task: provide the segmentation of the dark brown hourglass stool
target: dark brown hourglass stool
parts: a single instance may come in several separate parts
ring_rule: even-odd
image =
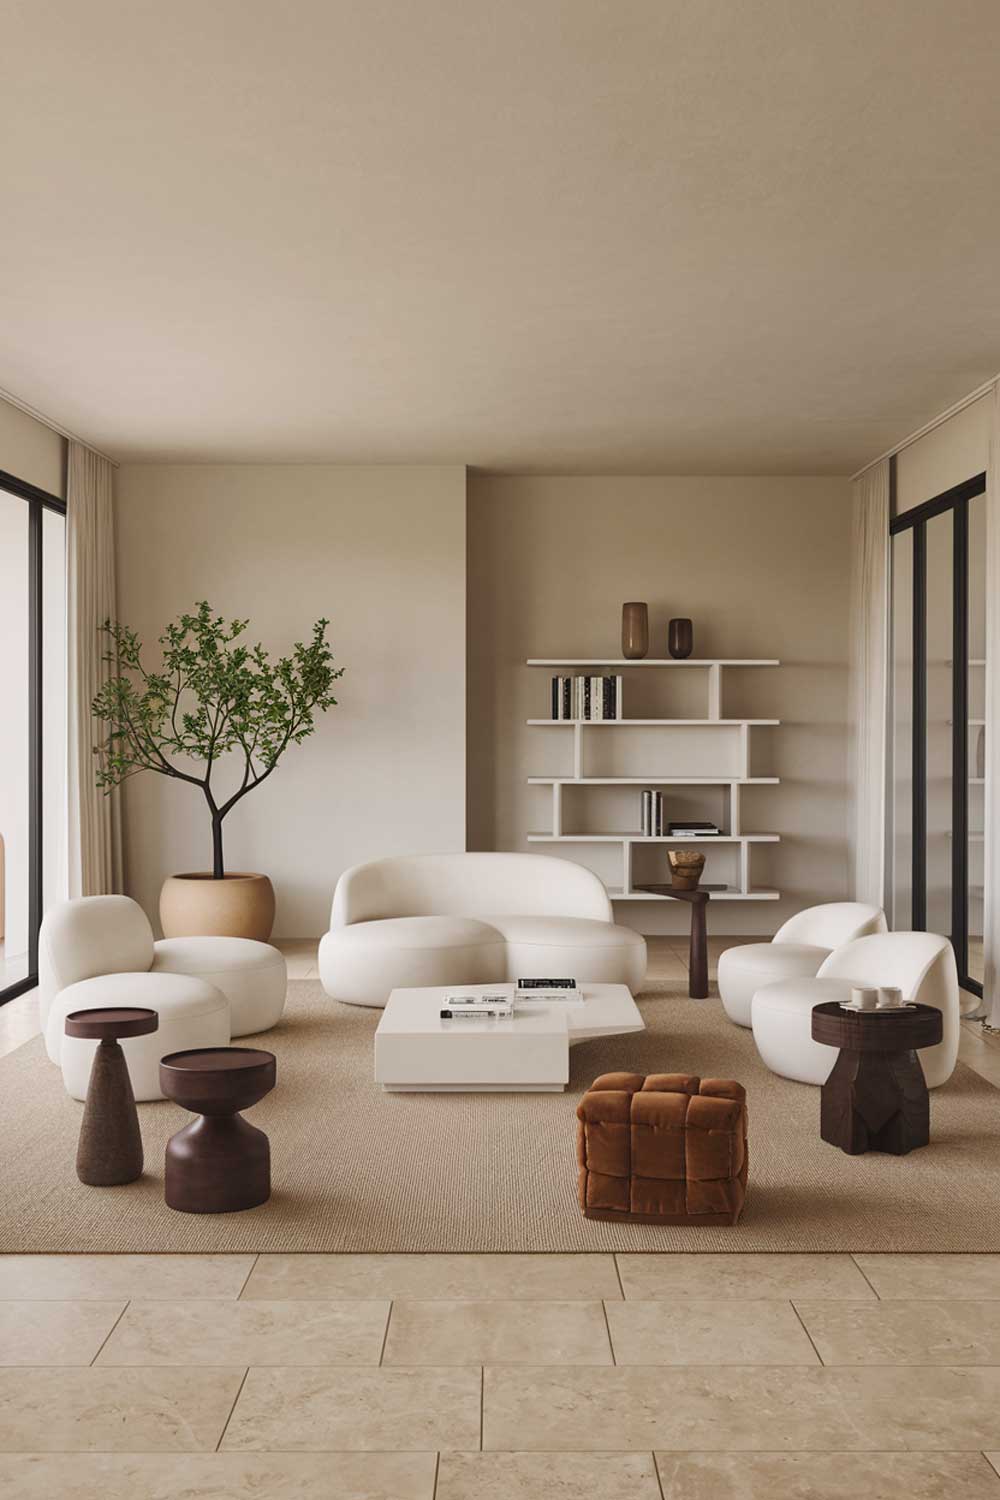
[[[65,1035],[99,1042],[94,1055],[78,1145],[76,1169],[79,1180],[87,1185],[104,1186],[126,1184],[142,1175],[143,1152],[135,1101],[125,1057],[117,1040],[156,1032],[159,1020],[157,1012],[148,1008],[110,1007],[74,1011],[65,1018]]]
[[[276,1057],[263,1050],[234,1047],[196,1049],[168,1054],[160,1062],[160,1085],[164,1095],[201,1116],[175,1134],[167,1143],[165,1165],[165,1201],[170,1208],[188,1213],[223,1213],[256,1207],[270,1196],[270,1152],[267,1134],[244,1121],[238,1112],[255,1104],[275,1086]]]
[[[813,1040],[841,1050],[821,1093],[821,1139],[853,1155],[872,1150],[901,1155],[929,1144],[929,1093],[916,1051],[942,1042],[943,1018],[938,1009],[918,1003],[901,1010],[846,1011],[836,1002],[825,1002],[813,1007],[811,1026]]]

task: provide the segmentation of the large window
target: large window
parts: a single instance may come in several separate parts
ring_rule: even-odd
[[[0,470],[0,678],[3,690],[0,711],[0,1004],[37,983],[38,930],[45,907],[66,894],[66,825],[65,505],[60,500]]]
[[[892,927],[950,933],[962,986],[982,996],[983,934],[985,615],[985,475],[981,474],[892,520],[891,703],[889,786],[889,903]]]

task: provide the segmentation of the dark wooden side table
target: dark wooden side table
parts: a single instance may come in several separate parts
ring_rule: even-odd
[[[851,1155],[873,1150],[901,1155],[929,1143],[929,1094],[916,1050],[939,1044],[943,1033],[941,1013],[935,1008],[919,1004],[901,1011],[846,1011],[836,1002],[823,1002],[812,1009],[812,1039],[841,1050],[821,1093],[821,1138]]]
[[[143,1169],[143,1151],[136,1106],[125,1057],[117,1039],[149,1034],[158,1030],[158,1012],[145,1008],[113,1007],[85,1009],[67,1014],[64,1025],[66,1036],[99,1041],[93,1060],[78,1145],[76,1168],[78,1179],[87,1185],[104,1186],[125,1184],[139,1178]]]
[[[694,998],[706,998],[708,994],[707,929],[706,910],[711,891],[702,885],[693,890],[684,890],[667,883],[636,885],[635,890],[688,902],[691,909],[689,958],[689,997]]]
[[[160,1062],[160,1084],[164,1095],[200,1116],[174,1135],[167,1143],[165,1165],[165,1201],[170,1208],[187,1213],[224,1213],[256,1207],[270,1196],[270,1149],[267,1135],[241,1118],[238,1112],[257,1103],[275,1086],[276,1060],[272,1053],[257,1049],[234,1047],[196,1049],[168,1054]]]

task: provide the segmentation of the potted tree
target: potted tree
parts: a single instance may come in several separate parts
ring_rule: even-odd
[[[107,791],[144,769],[190,784],[202,793],[211,825],[213,870],[168,876],[160,895],[160,916],[164,935],[221,934],[267,940],[274,920],[274,891],[267,875],[225,870],[222,824],[241,800],[270,777],[289,745],[301,743],[314,731],[316,716],[337,703],[330,689],[344,669],[334,667],[325,618],[315,622],[309,644],[297,643],[290,654],[273,662],[261,644],[246,644],[247,619],[226,620],[203,601],[167,625],[159,640],[163,659],[158,669],[149,671],[142,661],[142,644],[135,632],[109,619],[102,627],[108,643],[104,658],[113,674],[93,699],[92,710],[104,737],[96,747],[98,784]]]

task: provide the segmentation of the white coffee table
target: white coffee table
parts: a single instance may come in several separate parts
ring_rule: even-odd
[[[614,984],[584,985],[584,1006],[532,1004],[509,1017],[492,1020],[441,1020],[440,1013],[446,997],[456,986],[393,989],[379,1023],[375,1038],[375,1079],[387,1091],[561,1091],[569,1079],[569,1046],[576,1041],[644,1030],[644,1022],[627,986]],[[463,991],[495,990],[497,986],[462,986]]]

